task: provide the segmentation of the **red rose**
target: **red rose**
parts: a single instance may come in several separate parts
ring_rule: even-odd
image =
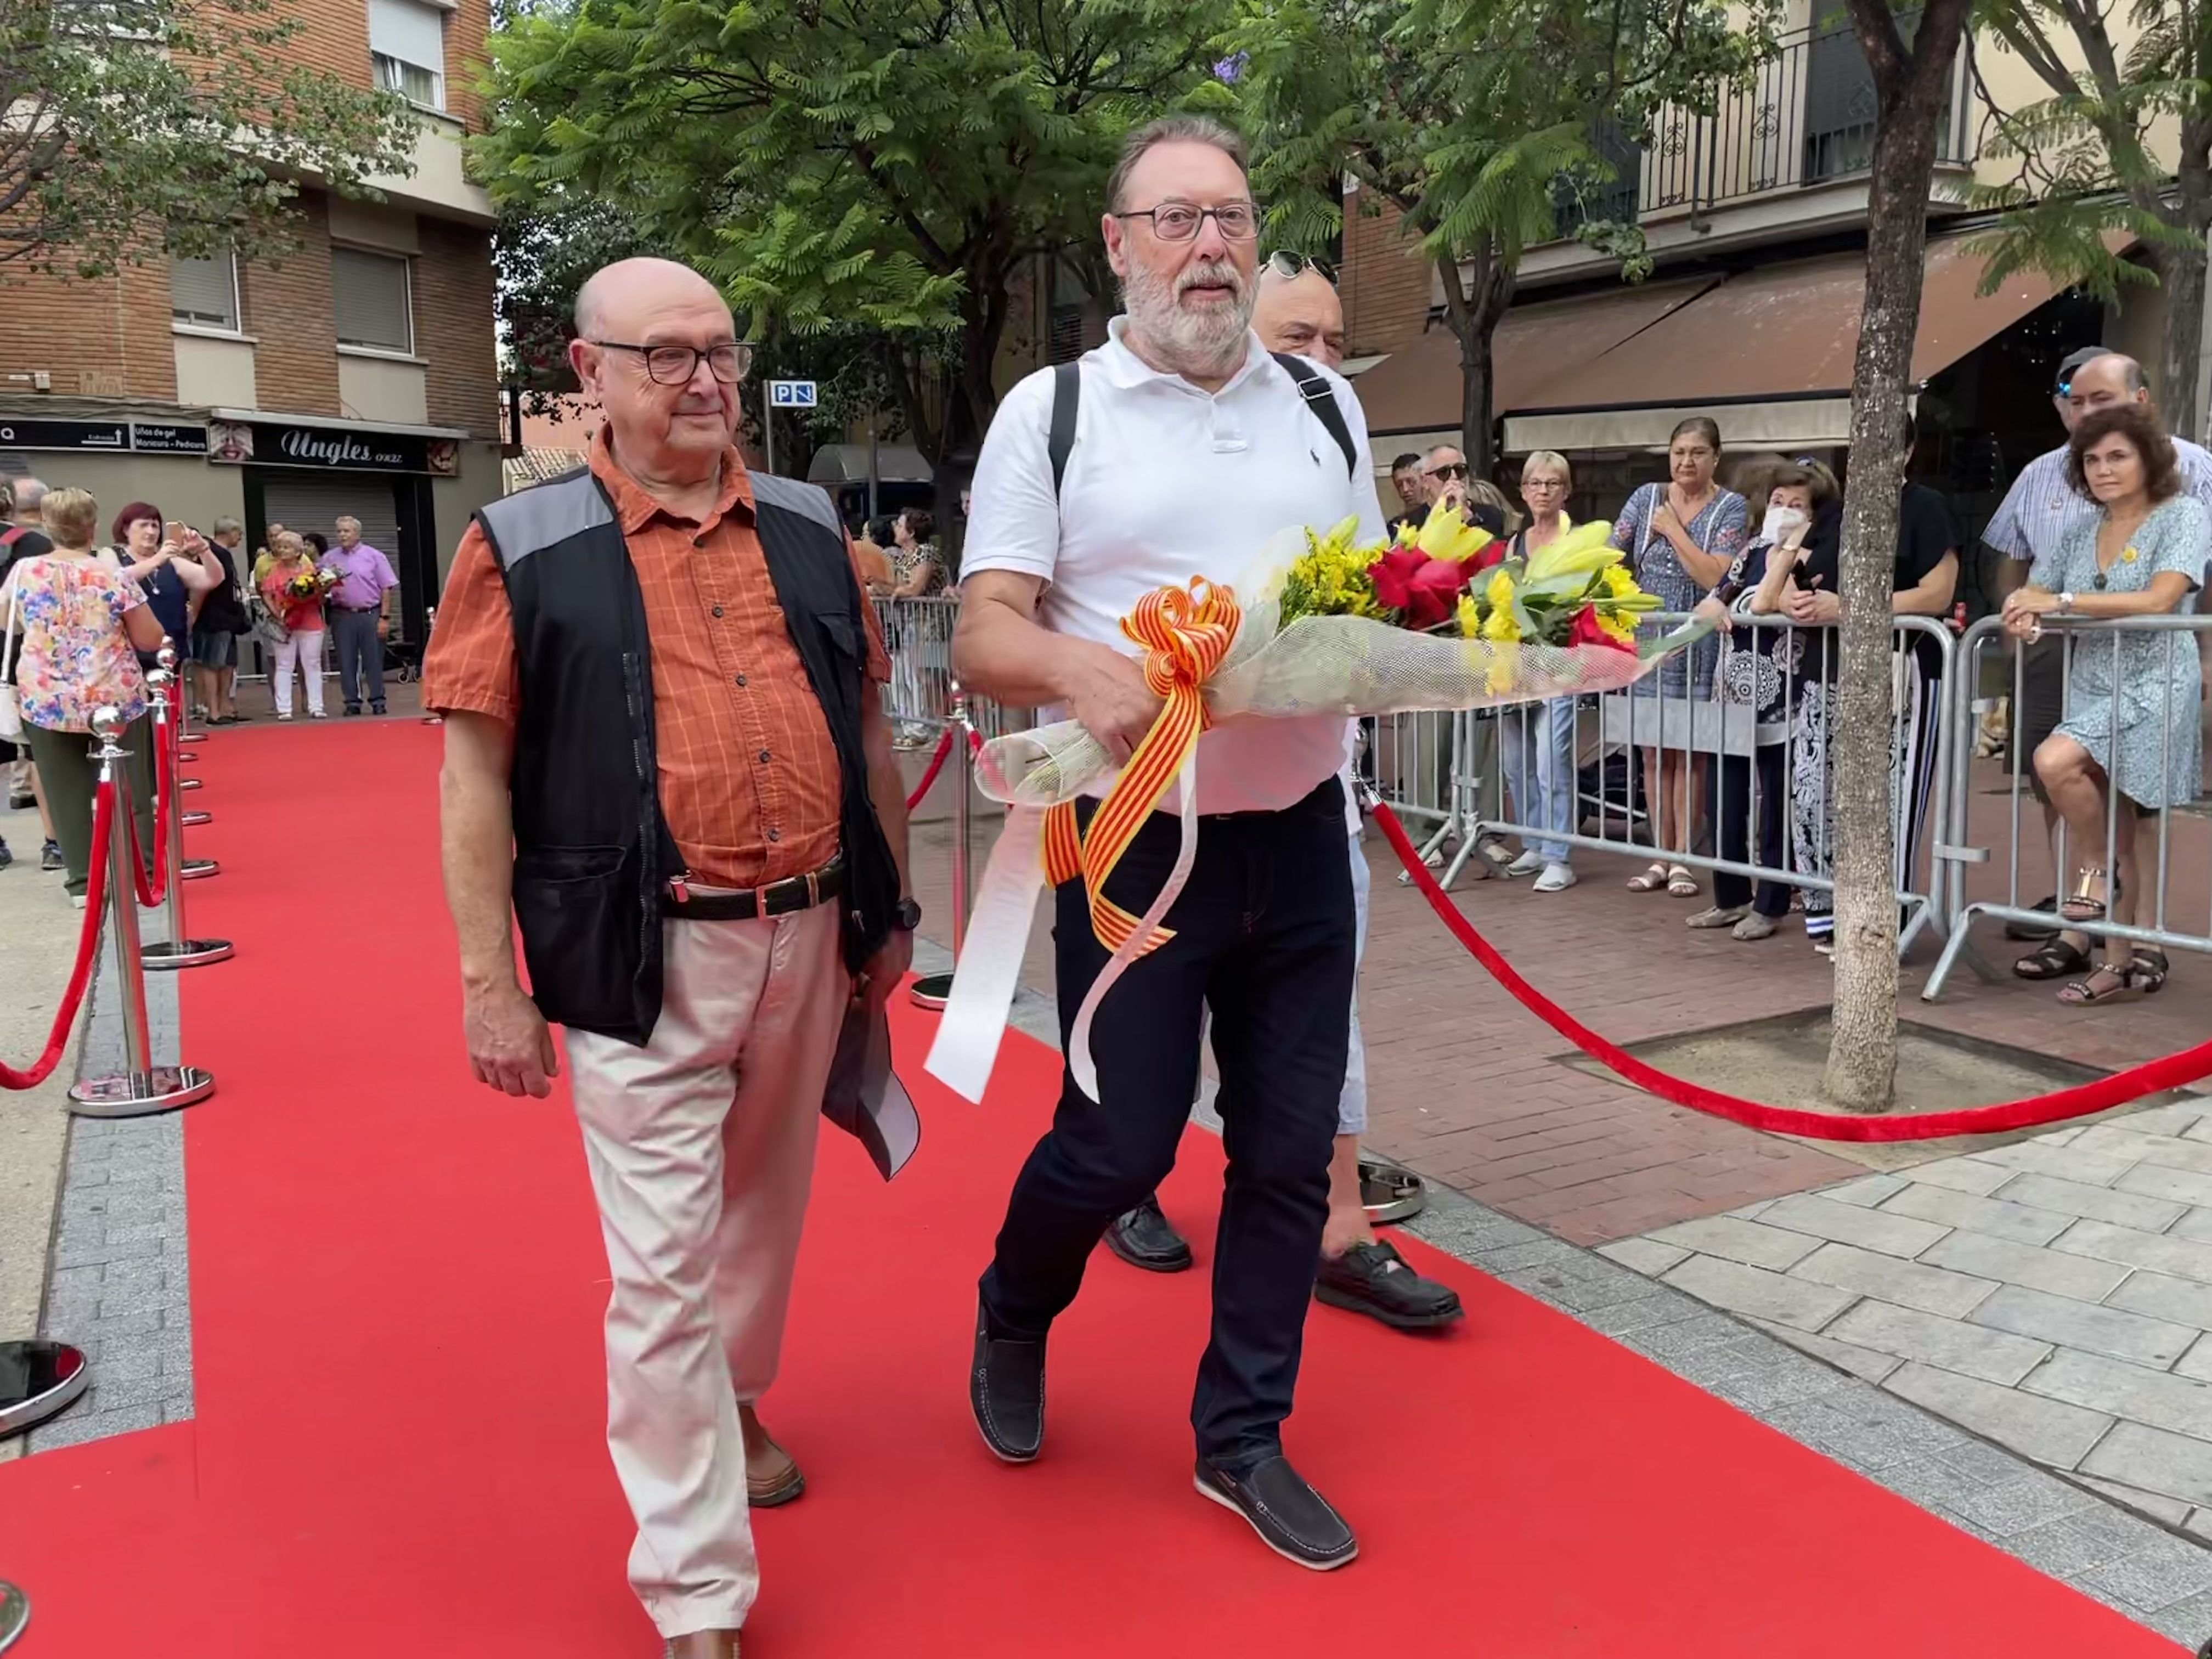
[[[1463,563],[1433,559],[1415,547],[1400,545],[1392,547],[1368,572],[1376,586],[1377,600],[1384,606],[1401,613],[1407,627],[1419,631],[1447,622],[1454,614],[1457,600],[1475,570],[1482,568],[1481,555]]]
[[[1633,653],[1635,648],[1608,634],[1600,626],[1595,609],[1585,606],[1575,617],[1566,643],[1569,647],[1583,645],[1591,645]]]

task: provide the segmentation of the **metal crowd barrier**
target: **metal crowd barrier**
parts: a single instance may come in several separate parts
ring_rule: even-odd
[[[957,692],[952,674],[951,641],[960,605],[957,594],[946,593],[920,598],[893,599],[877,596],[872,600],[891,665],[891,679],[883,689],[884,708],[898,733],[916,742],[931,740],[951,721]],[[1036,724],[1034,710],[1008,708],[969,692],[965,698],[969,724],[987,740]]]
[[[1934,1001],[1960,959],[1987,981],[2009,977],[1990,968],[1968,940],[1969,925],[1978,917],[2048,927],[2056,919],[2021,896],[2022,850],[2042,841],[2043,813],[2030,781],[2034,757],[2022,752],[2021,732],[2027,698],[2028,645],[2005,634],[2002,617],[1991,616],[1970,626],[1959,643],[1947,718],[1950,816],[1936,853],[1953,925],[1946,947],[1921,994]],[[2041,623],[2058,648],[2064,712],[2071,714],[2094,697],[2106,699],[2107,730],[2117,734],[2155,718],[2160,775],[2171,772],[2175,737],[2174,669],[2181,652],[2197,652],[2212,635],[2212,616],[2171,615],[2100,621],[2045,615]],[[2181,740],[2200,744],[2200,780],[2197,799],[2139,812],[2134,829],[2139,869],[2143,867],[2146,835],[2156,834],[2154,864],[2148,870],[2149,920],[2141,919],[2142,893],[2123,902],[2138,908],[2137,921],[2124,924],[2110,915],[2063,925],[2095,940],[2118,939],[2156,948],[2212,953],[2212,898],[2203,911],[2179,915],[2171,890],[2175,836],[2185,820],[2203,820],[2212,806],[2203,770],[2203,719],[2201,691]],[[1980,717],[1993,706],[1984,692],[1984,665],[2002,665],[2011,708],[2004,765],[2005,819],[1998,848],[1977,844],[1969,814],[1973,744]],[[2051,888],[2063,898],[2074,888],[2074,832],[2062,816],[2057,819]],[[2107,782],[2105,793],[2104,856],[2108,896],[2120,885],[2111,850],[2117,842],[2120,792]],[[2002,855],[2002,897],[1969,898],[1968,873]],[[2127,644],[2148,639],[2158,641],[2129,675]],[[2075,679],[2084,666],[2093,673],[2088,687],[2077,696]],[[2094,690],[2094,674],[2100,669],[2109,685],[2102,693]]]
[[[1396,812],[1434,825],[1421,851],[1433,863],[1454,840],[1459,844],[1440,879],[1449,889],[1482,842],[1503,836],[1643,858],[1820,892],[1832,892],[1832,878],[1796,867],[1788,819],[1797,759],[1800,690],[1784,666],[1778,706],[1764,722],[1750,704],[1723,700],[1731,657],[1755,658],[1755,634],[1801,632],[1785,617],[1736,615],[1732,633],[1720,636],[1711,697],[1698,698],[1688,674],[1680,694],[1660,695],[1659,670],[1644,683],[1647,696],[1624,693],[1468,713],[1405,715],[1367,720],[1360,766]],[[1935,744],[1932,757],[1905,750],[1908,788],[1915,775],[1927,776],[1928,799],[1900,819],[1919,828],[1911,869],[1899,885],[1901,952],[1926,928],[1949,933],[1941,865],[1931,851],[1954,820],[1956,722],[1942,716],[1955,676],[1954,634],[1936,617],[1895,617],[1893,659],[1918,642],[1941,660],[1937,682],[1899,715],[1897,742]],[[1684,754],[1706,775],[1685,780],[1692,823],[1703,827],[1682,846],[1661,848],[1643,775],[1643,752],[1653,750]],[[1731,761],[1743,768],[1743,857],[1723,857],[1715,830],[1720,817],[1720,771]],[[1832,868],[1829,805],[1832,768],[1809,769],[1818,793],[1808,803],[1820,864]],[[1778,787],[1782,792],[1782,858],[1760,859],[1762,806]],[[1573,780],[1566,783],[1546,761],[1568,750],[1555,722],[1571,717]],[[1802,629],[1808,653],[1838,648],[1833,629]],[[1687,620],[1683,613],[1658,614],[1650,620],[1663,627]],[[1917,677],[1899,670],[1899,701]],[[1787,638],[1775,641],[1774,655],[1786,663],[1791,647]],[[1557,796],[1569,787],[1574,797],[1562,811]]]

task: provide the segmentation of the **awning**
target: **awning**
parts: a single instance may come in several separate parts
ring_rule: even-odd
[[[1719,279],[1703,277],[1684,281],[1648,283],[1595,295],[1515,307],[1500,323],[1492,340],[1496,380],[1492,407],[1502,411],[1530,403],[1553,404],[1549,389],[1554,381],[1697,298]],[[1358,396],[1373,436],[1395,437],[1446,433],[1454,442],[1460,428],[1462,393],[1459,343],[1449,328],[1439,325],[1398,349],[1358,379]]]
[[[1863,308],[1864,254],[1856,252],[1759,267],[1729,277],[1644,329],[1553,376],[1534,393],[1497,401],[1506,419],[1505,449],[1663,448],[1674,423],[1690,414],[1711,414],[1731,447],[1841,445],[1849,440],[1850,392]],[[1911,378],[1924,381],[2053,298],[2059,286],[2040,272],[2014,272],[1991,295],[1977,295],[1984,262],[1964,235],[1929,242]]]
[[[832,485],[852,482],[865,482],[869,477],[869,446],[866,444],[832,444],[816,449],[809,465],[808,482]],[[876,447],[876,476],[878,483],[924,483],[933,479],[932,468],[915,447],[906,445],[882,444]]]

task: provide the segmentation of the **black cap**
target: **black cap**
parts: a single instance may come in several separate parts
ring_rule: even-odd
[[[2063,397],[2068,395],[2073,376],[2084,365],[2110,353],[2111,349],[2100,345],[2094,345],[2077,349],[2067,356],[2060,364],[2055,380],[2054,395]]]

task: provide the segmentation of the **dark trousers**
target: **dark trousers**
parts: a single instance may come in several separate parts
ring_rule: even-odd
[[[40,779],[64,861],[66,890],[72,895],[86,894],[90,880],[106,881],[106,870],[90,870],[94,801],[100,763],[93,757],[100,745],[89,733],[47,730],[25,722],[24,735]],[[151,716],[143,716],[127,727],[118,741],[130,756],[122,764],[128,774],[141,859],[150,863],[155,849],[153,734]],[[125,827],[118,820],[112,833],[125,834]]]
[[[1784,813],[1790,794],[1784,762],[1787,745],[1777,744],[1758,747],[1754,759],[1730,754],[1719,757],[1717,812],[1718,857],[1738,862],[1754,862],[1771,868],[1785,868]],[[1759,915],[1778,920],[1789,913],[1791,891],[1787,884],[1771,881],[1753,882],[1748,877],[1716,871],[1713,884],[1717,905],[1727,909],[1750,904]],[[1756,829],[1757,858],[1751,857],[1752,831]],[[1754,775],[1757,795],[1755,823],[1752,794]]]
[[[1289,810],[1204,819],[1191,878],[1164,921],[1176,937],[1133,964],[1101,1003],[1091,1034],[1102,1101],[1090,1102],[1065,1072],[1054,1121],[1018,1175],[981,1292],[987,1317],[1005,1335],[1042,1337],[1078,1293],[1088,1258],[1111,1219],[1149,1194],[1172,1168],[1199,1079],[1202,1012],[1210,1004],[1228,1164],[1214,1256],[1212,1337],[1200,1365],[1191,1416],[1200,1456],[1244,1467],[1279,1449],[1279,1425],[1291,1411],[1328,1202],[1328,1166],[1346,1073],[1356,946],[1342,786],[1334,777]],[[1080,879],[1062,884],[1055,895],[1057,991],[1064,1045],[1086,991],[1109,957],[1093,934]],[[1107,885],[1108,896],[1138,915],[1158,891],[1176,857],[1181,827],[1173,815],[1160,811],[1139,832]]]
[[[343,611],[333,606],[331,613],[342,697],[349,710],[360,708],[364,678],[370,702],[380,705],[385,702],[381,642],[377,636],[378,611]]]

